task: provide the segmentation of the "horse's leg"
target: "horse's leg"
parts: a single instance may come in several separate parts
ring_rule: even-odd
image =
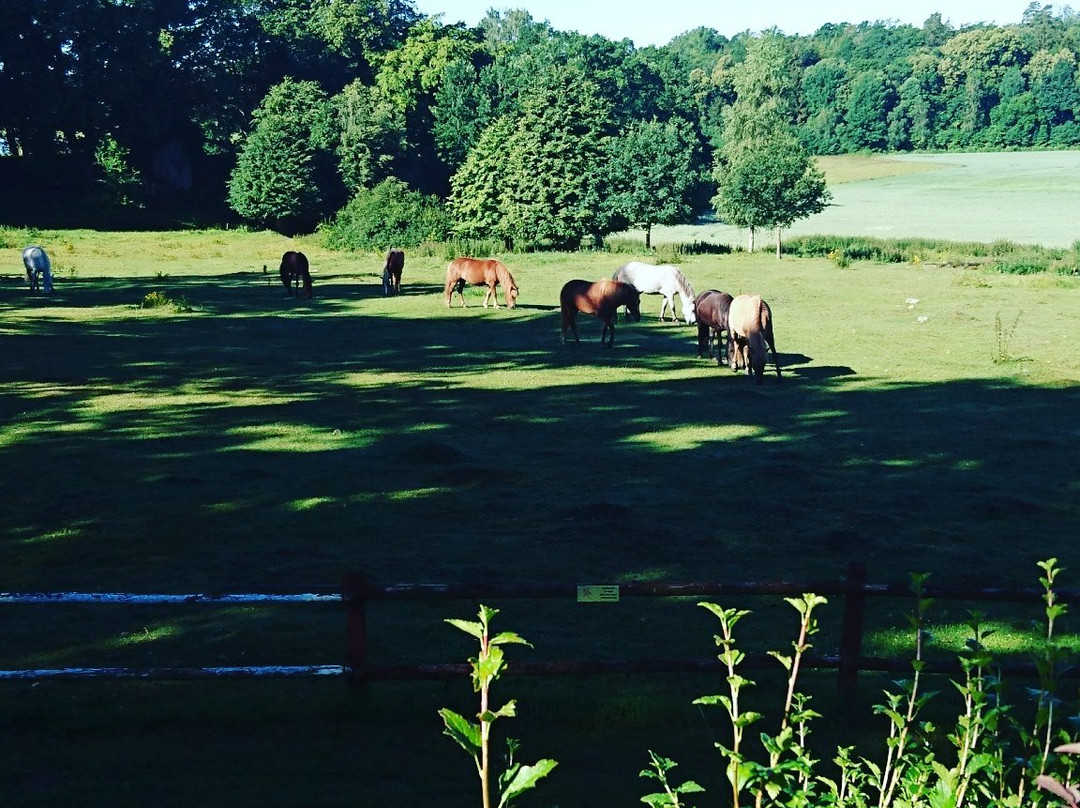
[[[709,349],[709,345],[711,341],[711,332],[708,326],[703,326],[700,322],[698,325],[698,335],[697,339],[698,343],[699,358],[702,358],[707,352],[712,353]]]

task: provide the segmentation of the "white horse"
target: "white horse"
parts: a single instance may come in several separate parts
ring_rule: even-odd
[[[51,293],[53,289],[51,265],[45,250],[39,246],[31,245],[24,249],[22,256],[31,291],[37,291],[40,285],[45,293]]]
[[[670,309],[672,320],[677,322],[674,306],[674,296],[677,292],[681,298],[683,318],[687,324],[693,324],[696,320],[694,304],[695,292],[687,279],[676,267],[669,265],[653,265],[640,262],[630,262],[619,268],[613,277],[615,280],[633,285],[643,294],[659,294],[663,296],[660,312],[660,321],[664,320],[666,311]]]

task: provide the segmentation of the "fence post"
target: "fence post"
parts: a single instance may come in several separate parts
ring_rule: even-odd
[[[838,675],[837,684],[839,693],[843,696],[853,696],[856,689],[858,670],[857,660],[861,655],[865,620],[867,571],[866,565],[860,562],[850,562],[846,580],[849,588],[845,596],[843,620],[840,641]]]
[[[345,608],[346,622],[346,652],[345,657],[346,677],[350,687],[359,687],[366,683],[367,663],[366,600],[366,582],[361,574],[353,572],[346,572],[343,578],[342,597]]]

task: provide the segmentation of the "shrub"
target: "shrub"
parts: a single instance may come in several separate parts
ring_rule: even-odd
[[[389,177],[371,189],[362,189],[336,216],[332,223],[324,227],[326,245],[332,249],[380,251],[392,246],[409,248],[428,242],[444,241],[449,236],[449,223],[444,207],[436,197],[410,190],[404,182]]]

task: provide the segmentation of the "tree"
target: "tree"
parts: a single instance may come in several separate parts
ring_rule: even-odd
[[[616,216],[644,229],[646,249],[651,249],[651,231],[654,224],[675,224],[691,221],[698,211],[698,198],[705,179],[700,145],[690,123],[679,117],[663,122],[654,120],[634,122],[618,137],[608,141],[610,185],[611,193],[608,202]]]
[[[228,183],[229,206],[246,219],[287,232],[295,232],[313,226],[330,212],[337,197],[335,175],[330,157],[334,139],[333,116],[327,96],[317,84],[287,79],[271,89],[253,115],[254,128],[244,143]]]
[[[736,149],[718,162],[715,174],[719,189],[713,203],[720,217],[729,224],[749,230],[749,251],[754,251],[755,231],[760,228],[775,228],[777,232],[776,246],[777,258],[781,253],[780,231],[798,220],[822,211],[831,199],[822,174],[806,151],[792,134],[777,133],[773,138]]]

